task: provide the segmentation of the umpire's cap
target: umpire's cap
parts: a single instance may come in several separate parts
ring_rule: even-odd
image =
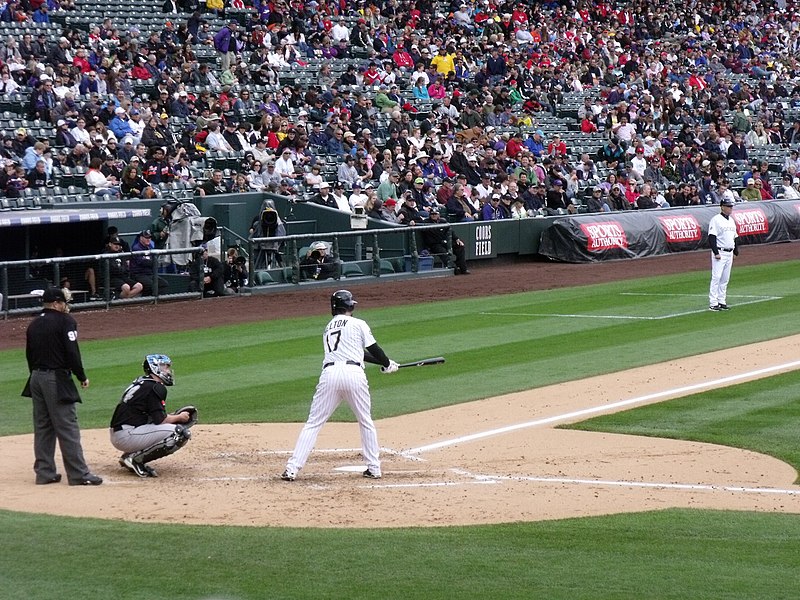
[[[60,288],[56,287],[49,287],[45,289],[42,295],[42,303],[50,303],[54,302],[59,301],[66,303],[67,301],[64,291]]]
[[[734,207],[734,202],[728,198],[723,198],[720,202],[720,206]]]

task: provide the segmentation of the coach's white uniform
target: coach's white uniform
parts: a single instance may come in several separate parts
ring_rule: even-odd
[[[714,216],[709,223],[708,234],[716,236],[716,243],[719,254],[719,258],[712,252],[712,274],[709,295],[709,306],[713,308],[717,306],[726,306],[726,297],[737,238],[736,224],[733,218],[720,213]]]
[[[324,357],[322,371],[311,405],[308,419],[300,434],[292,456],[287,464],[287,472],[294,476],[304,466],[316,442],[319,431],[342,401],[346,400],[358,420],[364,459],[369,469],[376,477],[381,475],[377,434],[371,415],[371,402],[368,383],[364,370],[364,349],[377,343],[365,321],[349,315],[341,314],[333,317],[326,327],[323,336]]]

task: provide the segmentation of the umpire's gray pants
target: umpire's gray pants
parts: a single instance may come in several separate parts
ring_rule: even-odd
[[[68,481],[78,481],[91,472],[84,459],[75,403],[60,402],[57,387],[57,372],[36,370],[31,372],[30,387],[32,396],[34,435],[34,453],[35,457],[34,470],[38,478],[46,480],[52,479],[57,473],[55,458],[55,445],[58,441]]]

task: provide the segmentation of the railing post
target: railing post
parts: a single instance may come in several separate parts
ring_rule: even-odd
[[[8,266],[3,266],[0,275],[0,290],[2,293],[2,303],[0,303],[0,308],[4,313],[4,318],[7,319],[8,317],[8,308],[9,304],[8,293]]]
[[[418,272],[419,268],[419,255],[416,240],[416,233],[412,227],[409,231],[410,238],[409,243],[411,258],[411,269],[414,273]]]
[[[342,275],[342,268],[343,262],[340,257],[339,252],[339,239],[337,235],[333,235],[332,252],[332,257],[335,263],[336,267],[335,276],[333,277],[337,280],[340,280]]]
[[[58,261],[53,261],[53,285],[56,287],[60,287],[60,265]]]
[[[298,253],[297,241],[293,238],[290,245],[291,264],[292,272],[292,283],[299,284],[301,276],[300,271],[300,267]]]
[[[106,308],[108,308],[112,299],[113,291],[111,288],[110,265],[109,264],[110,258],[101,259],[101,265],[103,268],[103,283],[105,292],[104,295],[104,299],[106,304]]]
[[[447,261],[447,269],[454,269],[453,241],[452,243],[452,228],[449,224],[447,230],[448,234],[446,237]]]
[[[373,256],[372,260],[373,268],[373,274],[376,278],[380,276],[380,258],[379,237],[378,233],[373,233]]]
[[[248,241],[248,287],[253,288],[255,285],[255,278],[254,255],[254,243],[251,237]]]
[[[158,304],[158,301],[160,290],[158,275],[159,263],[160,263],[159,256],[155,256],[155,260],[151,260],[152,266],[152,283],[153,281],[152,291],[154,298],[154,304]]]

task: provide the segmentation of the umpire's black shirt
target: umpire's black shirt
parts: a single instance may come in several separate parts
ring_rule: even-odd
[[[77,323],[70,315],[53,309],[45,309],[42,314],[31,322],[27,330],[26,356],[30,372],[39,369],[65,369],[71,371],[83,383],[87,378],[82,363],[80,352],[78,345]]]

